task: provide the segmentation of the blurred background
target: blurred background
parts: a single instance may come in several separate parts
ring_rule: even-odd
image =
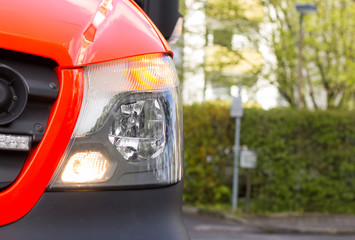
[[[232,208],[235,119],[230,116],[232,96],[238,96],[238,84],[242,84],[241,95],[244,112],[240,127],[240,147],[254,151],[258,160],[252,169],[239,166],[238,201],[237,214],[262,214],[288,212],[355,213],[355,70],[355,0],[319,0],[305,1],[285,0],[180,0],[180,10],[184,16],[183,35],[173,48],[177,68],[181,82],[184,116],[185,172],[184,204],[201,208],[231,212]]]

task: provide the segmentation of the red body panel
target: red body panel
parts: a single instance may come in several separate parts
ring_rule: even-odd
[[[72,135],[80,110],[84,89],[83,82],[83,73],[82,69],[67,70],[58,70],[58,74],[60,85],[59,99],[53,107],[49,120],[47,130],[41,142],[36,149],[32,151],[15,183],[1,193],[0,191],[0,226],[17,220],[29,212],[39,199],[47,186],[64,152]]]
[[[63,68],[68,67],[73,67],[106,61],[136,55],[171,51],[166,42],[161,36],[154,25],[135,4],[128,0],[65,0],[30,0],[18,0],[14,1],[0,0],[0,11],[1,15],[0,28],[0,48],[33,54],[53,59]]]
[[[167,52],[172,53],[168,45],[154,25],[137,5],[129,0],[105,0],[101,1],[93,0],[50,0],[20,0],[12,1],[0,0],[0,48],[41,56],[55,60],[59,66],[57,70],[60,86],[60,92],[57,100],[52,109],[45,135],[38,147],[31,152],[17,180],[8,188],[0,193],[0,225],[8,224],[19,219],[29,212],[40,198],[47,186],[71,138],[80,109],[84,89],[83,73],[81,68],[76,68],[84,65],[144,54]]]

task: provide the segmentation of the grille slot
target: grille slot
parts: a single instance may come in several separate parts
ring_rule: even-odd
[[[35,148],[42,139],[46,129],[51,107],[58,95],[59,89],[58,79],[54,69],[56,64],[51,60],[39,57],[6,50],[0,50],[0,79],[2,87],[8,96],[10,92],[11,103],[6,99],[3,100],[4,104],[0,112],[0,134],[24,135],[32,137],[32,146],[31,150]],[[0,189],[6,188],[16,179],[22,168],[25,162],[29,152],[0,149]]]

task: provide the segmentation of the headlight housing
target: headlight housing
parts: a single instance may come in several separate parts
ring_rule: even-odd
[[[163,185],[175,183],[182,179],[182,115],[177,76],[171,57],[163,54],[152,54],[91,65],[84,67],[85,87],[83,103],[78,121],[71,140],[50,184],[50,189],[71,188],[77,188],[134,187],[152,185]]]

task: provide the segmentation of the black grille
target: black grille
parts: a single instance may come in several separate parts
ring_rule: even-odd
[[[54,61],[36,56],[5,50],[0,50],[0,89],[4,94],[0,98],[1,102],[0,115],[0,134],[21,135],[30,136],[32,139],[32,149],[36,147],[43,137],[47,124],[51,106],[55,101],[58,95],[58,89],[59,83],[54,69],[56,65]],[[0,189],[5,188],[15,181],[25,162],[29,152],[17,151],[0,149]]]

